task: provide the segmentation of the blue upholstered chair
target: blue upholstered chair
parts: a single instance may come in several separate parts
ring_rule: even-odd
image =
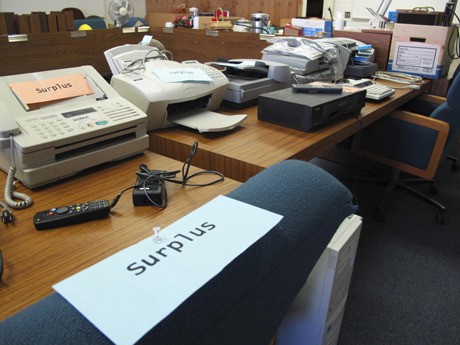
[[[150,330],[139,342],[140,344],[203,345],[229,344],[268,345],[295,296],[304,284],[309,273],[326,247],[338,227],[345,218],[356,211],[351,194],[340,182],[323,170],[307,162],[288,160],[268,168],[246,182],[227,196],[278,213],[284,216],[280,223],[233,261],[221,272],[197,291],[161,322]],[[58,294],[55,293],[0,323],[0,344],[110,344],[109,340]]]
[[[414,99],[405,104],[402,109],[419,114],[427,116],[430,116],[437,107],[447,101],[445,97],[429,94],[424,94],[426,93],[420,95]],[[452,161],[451,168],[452,171],[457,171],[459,167],[458,164],[458,158],[449,154],[445,158]],[[454,72],[450,81],[449,89],[455,79],[460,72],[460,64],[459,64]]]
[[[415,196],[437,208],[438,212],[436,216],[437,221],[443,224],[446,220],[446,207],[430,197],[410,187],[400,176],[401,171],[414,175],[428,182],[432,182],[438,168],[439,163],[442,159],[446,158],[460,138],[460,76],[456,76],[450,88],[445,102],[438,106],[434,107],[432,112],[428,117],[403,110],[399,110],[381,119],[367,128],[354,139],[353,150],[357,153],[375,161],[382,163],[392,168],[392,174],[383,197],[376,210],[376,220],[383,220],[384,216],[381,207],[385,199],[395,187],[401,187]]]
[[[93,30],[96,29],[107,29],[107,25],[104,19],[102,18],[95,18],[97,17],[89,18],[90,17],[83,19],[75,19],[74,22],[74,30],[79,30],[80,27],[84,24],[89,25]]]

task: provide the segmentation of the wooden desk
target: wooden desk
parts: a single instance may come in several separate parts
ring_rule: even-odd
[[[237,111],[222,108],[219,112],[227,114],[238,113],[247,113],[248,117],[239,127],[232,131],[219,134],[200,134],[195,131],[179,127],[157,130],[150,132],[150,151],[182,161],[186,159],[192,145],[196,140],[199,144],[199,149],[194,159],[194,164],[204,169],[216,170],[233,179],[243,182],[265,168],[286,159],[296,159],[309,160],[319,155],[339,142],[355,134],[363,127],[367,126],[405,103],[423,91],[429,85],[428,81],[421,90],[400,89],[388,100],[381,103],[372,103],[368,102],[361,112],[361,116],[359,120],[353,117],[337,121],[313,132],[305,132],[257,120],[257,106]]]
[[[150,152],[142,155],[79,175],[68,180],[36,191],[30,191],[21,186],[17,190],[28,193],[34,200],[33,206],[24,210],[13,211],[15,223],[6,225],[0,222],[0,247],[3,253],[4,265],[3,279],[0,283],[0,320],[13,314],[52,293],[52,285],[151,235],[153,226],[165,227],[220,194],[226,194],[241,184],[226,178],[224,182],[208,187],[183,187],[177,184],[167,183],[169,205],[164,211],[153,207],[136,207],[132,206],[131,191],[125,192],[108,218],[52,230],[36,231],[32,221],[33,214],[44,209],[97,199],[112,199],[125,188],[133,185],[139,164],[144,163],[153,169],[176,170],[182,168],[182,163]],[[5,174],[0,172],[0,187],[3,191],[5,181]]]

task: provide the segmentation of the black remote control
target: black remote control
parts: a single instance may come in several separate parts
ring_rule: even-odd
[[[312,93],[312,92],[321,93],[342,93],[343,89],[343,87],[339,85],[329,85],[309,84],[293,84],[291,89],[295,92]]]
[[[108,200],[97,200],[88,202],[54,208],[36,213],[33,218],[34,224],[37,230],[44,230],[93,220],[106,217],[110,212],[110,204]]]

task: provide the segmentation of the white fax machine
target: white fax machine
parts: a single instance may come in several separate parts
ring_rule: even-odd
[[[147,115],[118,94],[99,74],[93,67],[88,66],[0,77],[0,168],[6,172],[13,164],[16,168],[16,178],[31,189],[58,180],[99,164],[124,158],[142,152],[149,144],[146,128]],[[41,91],[50,92],[66,84],[46,86],[46,81],[62,77],[66,78],[73,75],[83,76],[93,93],[44,103],[30,105],[24,102],[10,86],[16,83],[41,81],[44,85]]]
[[[246,115],[238,115],[228,116],[212,112],[220,106],[228,87],[229,82],[226,76],[216,68],[193,61],[181,62],[158,59],[144,61],[142,68],[137,68],[112,76],[111,85],[118,93],[144,111],[148,115],[147,126],[148,131],[172,126],[177,124],[196,129],[200,132],[213,132],[229,130],[234,128],[245,119]],[[177,82],[163,80],[164,72],[185,73],[190,69],[199,70],[207,76],[208,81],[191,79]],[[126,67],[127,61],[133,61],[133,57],[141,58],[145,53],[137,49],[129,58],[127,52],[118,55],[118,58],[123,58],[123,62],[117,61],[117,56],[112,56],[116,63]]]

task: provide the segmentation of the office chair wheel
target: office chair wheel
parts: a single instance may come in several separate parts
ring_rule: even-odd
[[[436,222],[439,224],[446,224],[447,220],[447,215],[443,212],[436,214]]]
[[[384,213],[378,208],[377,208],[374,213],[374,220],[377,222],[381,223],[385,221],[386,219],[386,217]]]

